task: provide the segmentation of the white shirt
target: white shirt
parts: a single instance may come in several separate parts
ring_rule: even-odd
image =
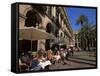
[[[56,60],[59,60],[61,58],[60,55],[56,55],[54,56]]]

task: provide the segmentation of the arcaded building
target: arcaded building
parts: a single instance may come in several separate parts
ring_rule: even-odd
[[[72,45],[73,43],[73,31],[71,27],[69,18],[65,9],[65,7],[54,6],[38,5],[40,6],[36,5],[19,5],[19,46],[20,50],[25,50],[23,49],[29,50],[36,51],[41,49],[46,50],[50,49],[53,45],[54,44],[63,44],[67,46]],[[33,35],[38,37],[34,39],[34,36],[32,40],[28,39],[25,39],[23,35],[21,34],[20,36],[20,33],[22,33],[21,29],[28,28],[26,29],[31,28],[31,27],[36,29],[37,33],[33,33],[37,35]],[[27,34],[30,34],[28,31]],[[41,35],[38,33],[41,32]],[[48,39],[47,37],[46,35],[48,35]],[[44,37],[42,36],[45,35]]]

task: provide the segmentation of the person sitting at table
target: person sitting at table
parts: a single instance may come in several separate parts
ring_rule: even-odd
[[[49,70],[49,68],[51,64],[50,60],[41,60],[39,63],[39,64],[42,68],[44,70]]]
[[[60,52],[59,51],[55,52],[55,54],[53,56],[52,60],[52,64],[60,63],[61,59]]]
[[[53,58],[52,51],[50,48],[47,52],[47,59],[51,61],[52,63],[52,56]]]
[[[39,60],[37,59],[36,55],[32,55],[32,59],[30,67],[31,71],[37,71],[42,70],[42,68],[39,64]]]
[[[57,64],[58,63],[59,63],[61,59],[61,57],[59,53],[59,51],[58,51],[55,56]]]
[[[21,53],[19,59],[19,70],[22,71],[28,71],[29,69],[29,63],[31,63],[27,61],[28,59],[27,55],[25,55],[25,53]]]
[[[29,66],[30,64],[30,60],[31,60],[28,53],[27,52],[23,52],[25,53],[22,53],[21,58],[22,63],[24,63]]]
[[[51,64],[50,60],[47,59],[47,55],[42,54],[44,53],[39,53],[38,58],[39,62],[39,66],[43,67],[42,68],[42,70],[48,70],[50,65],[51,65]]]
[[[23,63],[22,62],[20,58],[19,59],[19,71],[28,71],[28,67],[29,67],[27,64]]]

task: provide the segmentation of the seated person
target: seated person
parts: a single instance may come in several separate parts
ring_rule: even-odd
[[[22,62],[20,58],[19,59],[19,70],[22,71],[27,71],[29,66],[25,63]]]
[[[30,59],[27,53],[21,53],[20,57],[19,58],[19,70],[22,71],[28,71],[29,69],[30,63]]]
[[[61,57],[59,53],[57,51],[56,53],[53,57],[54,63],[55,65],[55,62],[59,63],[61,59]]]
[[[47,52],[47,59],[51,61],[52,63],[52,60],[53,54],[51,49],[50,48]]]
[[[31,71],[37,71],[42,69],[42,68],[39,64],[38,66],[39,62],[39,61],[35,55],[34,56],[33,54],[32,59],[30,67]]]
[[[28,53],[22,53],[21,59],[23,63],[27,64],[29,67],[30,63],[30,59],[31,60]]]
[[[48,70],[50,65],[51,65],[51,63],[49,59],[47,58],[46,54],[44,55],[38,56],[39,64],[42,68],[44,70]]]
[[[40,61],[39,64],[41,66],[43,70],[45,70],[49,69],[49,67],[51,64],[52,63],[48,60],[44,61]]]

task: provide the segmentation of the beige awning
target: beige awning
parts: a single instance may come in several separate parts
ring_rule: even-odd
[[[22,39],[30,40],[34,40],[47,39],[55,39],[56,37],[55,36],[44,31],[33,27],[23,27],[25,28],[20,28],[19,31],[19,40],[24,40]]]

